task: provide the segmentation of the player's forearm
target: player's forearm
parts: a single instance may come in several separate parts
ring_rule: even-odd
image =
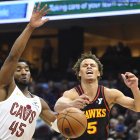
[[[29,23],[24,30],[19,37],[18,37],[13,45],[12,49],[11,50],[8,58],[13,58],[11,59],[18,60],[19,59],[23,52],[30,37],[35,28],[31,27]]]
[[[60,103],[57,102],[54,107],[54,110],[59,113],[60,112],[65,109],[73,106],[71,104],[70,102],[58,102]]]
[[[140,112],[140,90],[137,86],[137,88],[131,89],[133,93],[134,98],[135,110],[136,112]]]

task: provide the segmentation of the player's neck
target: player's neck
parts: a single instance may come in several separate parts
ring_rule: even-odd
[[[85,81],[81,81],[81,85],[84,91],[84,93],[90,96],[92,96],[96,94],[98,87],[98,81],[94,82],[96,81],[92,82],[89,83]]]
[[[19,84],[17,85],[19,89],[23,92],[23,94],[27,92],[28,90],[28,86]]]
[[[81,80],[81,85],[91,88],[96,87],[98,87],[98,80],[96,79],[97,80],[90,79],[86,79],[88,80]]]

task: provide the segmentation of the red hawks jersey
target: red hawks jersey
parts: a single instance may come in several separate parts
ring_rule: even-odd
[[[97,91],[95,98],[93,99],[91,103],[86,106],[83,110],[86,116],[87,120],[87,128],[84,134],[78,138],[74,139],[75,140],[107,140],[108,134],[108,130],[109,120],[110,110],[107,102],[105,98],[104,91],[104,87],[99,85]],[[79,86],[75,87],[75,88],[79,95],[85,94],[84,93],[84,92],[80,84]]]
[[[39,97],[35,96],[32,98],[28,98],[22,93],[20,89],[16,86],[13,92],[10,96],[9,98],[4,101],[0,102],[0,140],[31,140],[35,130],[36,121],[41,111],[41,103]]]

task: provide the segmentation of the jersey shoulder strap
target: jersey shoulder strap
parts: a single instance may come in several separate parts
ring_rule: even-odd
[[[77,85],[75,88],[75,89],[79,95],[79,96],[83,94],[84,94],[84,92],[81,86],[82,85]]]

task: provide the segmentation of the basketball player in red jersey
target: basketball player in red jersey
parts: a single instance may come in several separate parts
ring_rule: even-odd
[[[32,33],[36,28],[41,26],[49,20],[47,19],[42,19],[43,16],[47,14],[48,11],[45,5],[40,11],[40,4],[35,8],[33,12],[29,23],[19,37],[18,37],[13,46],[0,71],[0,140],[31,140],[34,132],[35,130],[36,121],[39,115],[46,123],[47,123],[52,126],[55,130],[57,130],[57,126],[55,126],[56,121],[56,117],[54,113],[50,109],[47,103],[42,99],[36,96],[31,94],[28,89],[28,84],[29,86],[31,76],[29,66],[26,62],[22,61],[19,62],[19,58],[21,57],[22,52],[23,52],[28,41]]]
[[[110,110],[114,104],[118,104],[122,106],[137,112],[140,112],[140,91],[138,87],[138,78],[133,74],[129,72],[122,74],[122,77],[126,86],[130,88],[133,94],[134,98],[134,99],[131,98],[126,96],[120,91],[116,89],[112,89],[102,86],[98,84],[99,80],[103,73],[103,67],[101,63],[97,57],[91,53],[86,53],[81,55],[81,56],[76,63],[73,68],[77,76],[81,83],[77,86],[69,90],[64,92],[63,97],[59,98],[55,105],[55,111],[59,112],[66,108],[71,107],[75,107],[83,110],[87,118],[88,123],[87,128],[87,129],[83,135],[78,138],[74,139],[77,140],[106,140],[108,135],[108,130],[109,118]]]

